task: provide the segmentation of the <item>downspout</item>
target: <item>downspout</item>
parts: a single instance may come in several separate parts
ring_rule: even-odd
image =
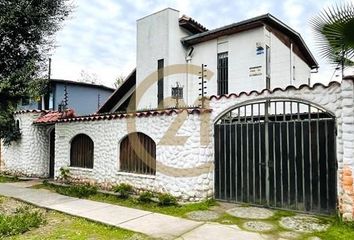
[[[194,47],[191,47],[185,59],[186,61],[186,103],[188,107],[189,105],[189,91],[188,93],[189,87],[189,81],[188,83],[189,77],[189,64],[192,59],[192,54],[194,50]]]
[[[292,72],[293,66],[293,60],[292,62],[293,54],[293,45],[294,44],[290,43],[290,85],[291,85],[295,84],[293,82],[293,70]]]

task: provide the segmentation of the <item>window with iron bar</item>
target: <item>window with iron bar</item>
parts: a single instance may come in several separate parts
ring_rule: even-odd
[[[227,94],[228,92],[228,52],[224,52],[222,53],[218,53],[217,60],[217,87],[218,85],[217,91],[218,95]]]
[[[172,87],[172,92],[171,94],[173,99],[178,99],[176,98],[181,99],[183,98],[183,88],[181,87]]]

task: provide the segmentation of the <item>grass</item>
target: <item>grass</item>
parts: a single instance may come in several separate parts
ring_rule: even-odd
[[[92,222],[81,218],[73,217],[63,214],[56,212],[52,211],[47,213],[47,220],[48,224],[44,226],[34,230],[28,232],[22,235],[15,236],[9,239],[16,240],[35,240],[39,239],[44,240],[67,239],[74,240],[84,240],[88,239],[107,240],[115,239],[138,240],[144,240],[149,238],[141,234],[136,233],[126,230],[97,223]]]
[[[74,217],[54,211],[49,211],[9,198],[0,196],[0,239],[23,240],[28,239],[37,240],[41,239],[46,240],[62,239],[77,240],[95,239],[100,240],[120,239],[135,240],[145,240],[150,239],[144,235],[115,227],[108,226],[103,224],[93,222],[82,218]]]
[[[188,213],[193,211],[204,210],[208,210],[212,206],[213,206],[217,203],[213,200],[209,200],[197,203],[181,204],[169,206],[162,206],[156,202],[144,202],[140,201],[136,198],[129,197],[127,198],[120,198],[114,195],[100,193],[98,192],[84,197],[86,199],[118,205],[150,211],[174,216],[183,217]],[[56,192],[64,194],[70,196],[71,191],[65,190],[69,187],[60,186],[51,184],[41,184],[31,187],[38,189],[45,189]]]
[[[2,213],[0,213],[0,237],[2,237],[14,235],[26,232],[32,228],[36,228],[40,226],[41,224],[45,222],[45,221],[42,215],[39,211],[34,211],[28,207],[21,207],[17,209],[15,213],[10,215],[6,215]]]
[[[0,183],[15,182],[19,181],[20,180],[16,177],[12,177],[1,175],[0,176]]]
[[[321,238],[323,240],[345,240],[354,239],[354,222],[343,222],[340,218],[336,217],[331,217],[333,218],[328,218],[328,220],[331,225],[328,229],[328,230],[324,232],[319,232],[311,235]]]

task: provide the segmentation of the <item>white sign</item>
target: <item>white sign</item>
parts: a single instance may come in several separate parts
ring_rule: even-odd
[[[252,76],[258,76],[262,75],[262,66],[256,66],[254,67],[250,67],[249,70],[249,74],[250,78]]]

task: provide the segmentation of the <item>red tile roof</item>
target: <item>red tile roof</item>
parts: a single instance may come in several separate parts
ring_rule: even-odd
[[[31,113],[47,113],[50,111],[46,110],[30,109],[26,110],[19,110],[14,112],[14,114],[18,114]]]
[[[189,109],[173,109],[157,110],[143,111],[128,113],[114,113],[98,114],[85,116],[81,116],[69,118],[61,118],[56,121],[59,122],[67,122],[88,121],[92,121],[105,120],[116,119],[132,117],[145,117],[161,115],[170,115],[174,113],[178,114],[186,110],[188,114],[193,114],[197,113],[198,114],[206,112],[211,112],[212,110],[211,109],[191,108]]]
[[[239,97],[243,95],[249,96],[253,94],[260,95],[267,91],[270,93],[279,92],[277,91],[284,92],[290,90],[300,90],[304,88],[308,88],[308,89],[312,90],[318,87],[326,88],[330,87],[334,85],[341,85],[341,83],[336,81],[333,81],[325,85],[321,83],[315,83],[312,87],[307,84],[303,84],[298,87],[296,87],[292,85],[290,85],[283,89],[278,87],[273,89],[264,89],[260,91],[254,90],[253,90],[249,92],[245,92],[237,93],[239,94],[234,93],[219,95],[213,95],[209,97],[210,100],[214,99],[218,100],[222,98]],[[342,80],[354,80],[354,78],[348,77],[347,77]]]
[[[34,123],[39,124],[48,124],[57,122],[59,119],[75,117],[75,115],[74,111],[75,110],[69,109],[63,112],[54,111],[48,112],[43,115],[42,115],[34,121]]]

